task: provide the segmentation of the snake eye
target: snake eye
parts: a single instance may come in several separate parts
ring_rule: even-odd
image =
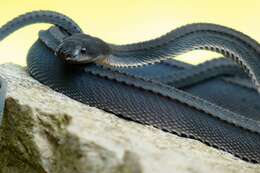
[[[87,49],[85,48],[81,48],[80,52],[82,53],[80,54],[86,54],[87,53]]]

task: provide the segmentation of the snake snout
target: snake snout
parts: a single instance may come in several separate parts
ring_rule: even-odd
[[[88,61],[89,61],[93,58],[85,54],[85,49],[82,48],[82,46],[76,43],[66,42],[62,42],[57,48],[55,52],[56,56],[58,57],[67,63],[71,64],[75,64],[82,63],[87,60]]]

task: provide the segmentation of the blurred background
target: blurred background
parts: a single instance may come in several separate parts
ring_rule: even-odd
[[[42,1],[36,0],[27,0],[25,1],[17,0],[0,1],[0,25],[6,24],[6,22],[20,14],[34,10],[54,10],[65,14],[75,20],[82,28],[87,33],[100,38],[111,43],[122,44],[142,41],[154,38],[166,33],[175,28],[189,23],[200,22],[208,22],[220,24],[237,29],[260,41],[260,34],[259,30],[260,26],[260,0],[220,0],[216,1],[204,0],[116,0],[72,0],[46,0]],[[49,28],[49,25],[39,24],[26,27],[16,32],[0,43],[0,63],[9,62],[25,65],[27,52],[31,45],[37,38],[38,30]],[[210,53],[206,51],[193,51],[178,57],[177,59],[196,64],[211,58],[220,56],[214,53]]]

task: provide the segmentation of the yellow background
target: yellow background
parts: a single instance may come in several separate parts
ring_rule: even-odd
[[[167,0],[109,0],[105,1],[95,0],[41,0],[0,0],[0,26],[9,20],[18,15],[29,11],[43,9],[54,10],[65,14],[69,16],[73,19],[82,27],[84,31],[90,34],[101,38],[106,41],[114,43],[127,43],[140,41],[150,39],[161,35],[175,28],[185,24],[197,22],[209,22],[216,23],[232,27],[245,33],[257,40],[260,40],[260,0]],[[40,24],[30,26],[16,32],[0,43],[0,63],[7,62],[12,62],[25,65],[25,58],[29,48],[37,37],[37,34],[40,29],[44,29],[49,26]],[[210,54],[207,52],[196,51],[177,58],[193,63],[197,63],[214,56],[220,56],[216,54]]]

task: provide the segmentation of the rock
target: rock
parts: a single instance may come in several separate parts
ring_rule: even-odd
[[[8,91],[5,112],[3,120],[3,124],[0,130],[0,173],[109,173],[167,173],[171,172],[188,173],[198,172],[202,173],[233,172],[240,173],[245,172],[249,173],[260,172],[260,166],[256,164],[251,164],[238,159],[229,154],[207,146],[200,142],[195,140],[179,137],[175,135],[164,132],[158,129],[121,119],[112,114],[103,111],[80,103],[50,89],[28,76],[24,68],[11,64],[0,65],[0,75],[7,79],[8,83]]]

